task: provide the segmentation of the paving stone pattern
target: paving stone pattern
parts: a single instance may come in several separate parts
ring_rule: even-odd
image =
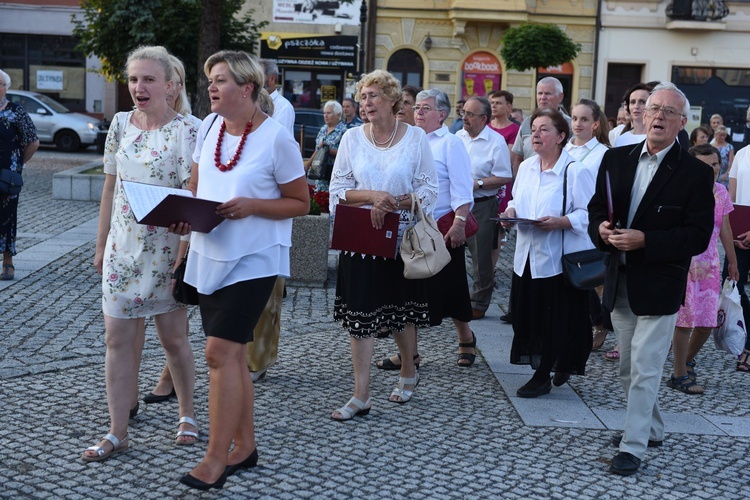
[[[399,374],[372,369],[373,408],[370,415],[344,424],[329,420],[330,413],[350,398],[353,384],[348,335],[332,318],[335,278],[332,264],[328,288],[289,288],[284,304],[279,362],[256,387],[256,428],[260,457],[259,466],[230,478],[223,490],[202,495],[231,498],[556,498],[745,498],[750,478],[747,441],[717,436],[670,433],[661,449],[649,450],[639,474],[625,479],[605,472],[615,449],[608,444],[613,432],[570,428],[525,426],[481,355],[472,369],[457,368],[455,332],[447,325],[420,332],[421,381],[411,402],[402,406],[385,401]],[[196,407],[202,433],[197,446],[174,446],[177,402],[142,406],[130,429],[131,449],[103,463],[85,464],[79,454],[108,431],[108,420],[104,382],[104,350],[99,277],[92,268],[93,242],[87,244],[0,292],[0,308],[3,320],[0,337],[0,498],[182,498],[196,495],[176,481],[203,456],[207,441],[207,371],[203,356],[204,341],[197,309],[190,310],[190,337],[197,363]],[[19,238],[25,248],[94,217],[99,212],[97,203],[56,201],[51,199],[51,174],[58,155],[43,150],[26,173],[27,187],[21,202],[21,233],[33,235]],[[747,416],[749,377],[734,373],[731,362],[718,354],[704,370],[707,395],[692,398],[664,388],[660,399],[671,412],[698,406],[719,415]],[[575,377],[570,384],[591,407],[621,409],[624,405],[614,366],[593,353],[587,377]],[[141,368],[140,390],[142,395],[152,388],[165,361],[150,320]],[[507,304],[510,251],[501,260],[495,303]],[[376,342],[376,360],[395,349],[389,339]]]

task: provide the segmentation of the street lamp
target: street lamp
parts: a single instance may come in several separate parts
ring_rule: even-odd
[[[366,0],[362,0],[360,11],[360,29],[359,52],[358,72],[360,75],[364,72],[365,64],[364,58],[365,54],[364,46],[365,44],[365,30],[367,19],[367,7]]]

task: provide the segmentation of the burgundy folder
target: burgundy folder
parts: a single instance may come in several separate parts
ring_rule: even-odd
[[[750,206],[734,204],[734,210],[729,213],[729,220],[734,240],[738,239],[738,236],[747,232],[750,231]]]
[[[398,230],[399,222],[399,214],[395,212],[386,214],[382,229],[375,229],[372,224],[369,209],[340,204],[336,206],[331,247],[332,249],[348,251],[394,259],[396,258]]]

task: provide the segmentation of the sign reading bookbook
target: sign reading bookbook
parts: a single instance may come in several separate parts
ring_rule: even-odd
[[[216,209],[222,202],[194,198],[192,191],[123,180],[122,184],[129,203],[136,220],[140,224],[166,227],[181,222],[186,222],[190,224],[192,230],[207,233],[226,219],[216,213]]]

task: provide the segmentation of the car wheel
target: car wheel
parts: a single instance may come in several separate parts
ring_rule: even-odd
[[[74,152],[79,150],[80,144],[80,140],[78,136],[75,132],[68,130],[64,130],[57,133],[55,137],[55,141],[56,147],[60,150],[64,152]]]

